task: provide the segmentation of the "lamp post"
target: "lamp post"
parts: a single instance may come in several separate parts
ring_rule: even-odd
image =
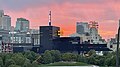
[[[120,33],[119,35],[120,29],[120,19],[119,21],[119,25],[117,38],[117,44],[116,57],[116,67],[119,67],[119,52],[118,54],[119,50],[119,37]]]

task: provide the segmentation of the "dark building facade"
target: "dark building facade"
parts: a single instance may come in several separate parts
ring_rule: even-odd
[[[52,49],[57,50],[58,50],[62,52],[71,52],[76,50],[75,45],[78,44],[79,46],[80,42],[80,37],[59,37],[61,38],[57,38],[53,40],[54,44],[54,48]]]
[[[61,36],[59,35],[58,34],[60,30],[60,27],[52,26],[40,26],[40,30],[39,28],[40,32],[40,48],[41,46],[40,51],[43,52],[46,50],[52,50],[54,46],[53,41],[53,39],[59,38]]]
[[[33,51],[37,53],[42,53],[46,50],[58,50],[62,52],[77,52],[79,53],[83,51],[88,51],[92,50],[101,51],[111,51],[107,48],[107,44],[91,44],[88,42],[83,42],[85,43],[81,42],[81,41],[80,37],[60,37],[60,27],[52,26],[40,26],[39,29],[39,34],[35,34],[31,35],[31,43],[13,43],[13,52],[21,52],[30,51],[28,50]]]
[[[58,50],[62,52],[74,52],[75,51],[79,53],[82,51],[88,51],[92,50],[99,51],[111,51],[108,47],[107,49],[107,44],[91,44],[87,42],[83,43],[80,42],[80,38],[78,37],[59,37],[61,38],[57,38],[53,40],[54,42],[54,49],[52,50]]]

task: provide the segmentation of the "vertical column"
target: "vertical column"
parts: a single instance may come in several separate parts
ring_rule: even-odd
[[[117,44],[116,57],[116,67],[119,67],[119,37],[120,33],[119,35],[120,29],[120,21],[119,19],[119,24],[118,33],[117,40]]]

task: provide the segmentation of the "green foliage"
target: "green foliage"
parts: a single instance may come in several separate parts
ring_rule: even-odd
[[[89,65],[90,64],[94,64],[95,66],[96,62],[96,59],[93,57],[89,57],[88,60]]]
[[[52,57],[50,53],[50,51],[46,50],[48,51],[44,51],[46,52],[42,55],[42,62],[43,64],[47,64],[52,63]]]
[[[0,67],[4,66],[3,65],[3,61],[1,57],[0,58]]]
[[[0,67],[35,67],[32,65],[35,65],[37,67],[38,66],[38,62],[36,61],[37,59],[40,55],[37,54],[33,52],[26,52],[22,53],[0,53]]]
[[[31,51],[27,51],[29,52],[24,52],[23,54],[26,58],[30,60],[30,62],[32,62],[36,60],[39,56],[39,55]]]
[[[60,61],[61,59],[61,53],[57,50],[52,50],[50,51],[46,50],[44,54],[40,55],[42,56],[38,58],[40,59],[38,60],[40,64],[41,63],[46,64]]]
[[[102,58],[102,56],[97,60],[99,60],[98,65],[103,66],[104,66],[105,61],[105,57],[103,56]]]
[[[43,62],[43,55],[39,56],[36,60],[36,61],[33,62],[38,62],[40,64],[44,63]]]
[[[12,58],[15,62],[17,65],[23,65],[25,61],[26,58],[21,54],[23,53],[16,53],[18,54],[14,54],[12,57]]]
[[[111,62],[110,63],[111,59],[109,58],[108,57],[105,61],[105,65],[106,65],[110,66]]]
[[[5,63],[5,67],[7,67],[16,63],[15,62],[13,59],[6,59]]]
[[[32,67],[39,67],[38,63],[35,61],[33,62],[32,63]]]
[[[91,50],[88,52],[89,56],[95,55],[96,54],[95,50]]]
[[[104,56],[108,56],[110,53],[111,52],[105,51],[103,53]]]
[[[79,62],[83,62],[87,63],[87,58],[81,55],[77,55],[77,57],[76,61]]]
[[[65,61],[75,61],[77,57],[77,55],[70,53],[66,53],[62,54],[62,60]]]
[[[42,54],[40,55],[33,52],[27,51],[29,52],[19,53],[0,53],[0,67],[39,67],[40,63],[41,65],[44,64],[50,64],[50,63],[52,64],[56,62],[61,62],[59,61],[68,62],[66,61],[71,62],[81,62],[85,63],[90,64],[101,66],[115,66],[116,62],[116,53],[114,52],[104,52],[104,55],[102,56],[96,55],[95,51],[93,50],[89,51],[87,55],[89,56],[80,55],[71,53],[60,53],[60,51],[56,50],[47,51],[49,50],[46,51]],[[119,58],[120,60],[120,56],[119,54]],[[119,53],[120,55],[120,50]]]
[[[50,51],[52,58],[52,62],[57,62],[61,60],[61,55],[60,51],[56,50],[52,50]]]
[[[22,66],[16,65],[11,65],[8,67],[20,67]]]
[[[23,65],[23,67],[32,67],[32,64],[31,64],[29,59],[26,59]]]

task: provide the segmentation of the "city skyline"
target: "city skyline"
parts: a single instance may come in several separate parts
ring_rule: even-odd
[[[52,24],[56,26],[60,26],[62,29],[64,33],[64,35],[68,35],[74,33],[76,29],[76,22],[83,21],[88,21],[88,22],[92,20],[93,21],[97,21],[99,25],[99,31],[103,38],[110,38],[115,36],[118,26],[117,24],[118,24],[120,16],[118,15],[120,15],[119,10],[120,12],[119,5],[120,1],[106,0],[83,0],[76,0],[72,1],[72,0],[67,1],[65,0],[49,0],[51,1],[43,0],[34,0],[36,1],[28,0],[30,1],[26,0],[25,1],[21,0],[17,0],[7,1],[1,0],[0,3],[0,9],[4,10],[7,15],[11,16],[12,21],[12,25],[16,26],[15,25],[16,21],[17,18],[22,17],[28,19],[30,22],[30,27],[33,28],[37,28],[42,25],[48,25],[48,18],[49,10],[53,11],[52,12]],[[70,28],[72,29],[69,29]]]

